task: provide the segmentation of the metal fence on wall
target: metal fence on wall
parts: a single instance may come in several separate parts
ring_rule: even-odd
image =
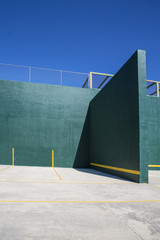
[[[68,71],[52,69],[27,66],[16,65],[10,64],[0,63],[0,79],[3,80],[9,80],[26,82],[39,83],[57,85],[76,87],[85,88],[95,88],[102,89],[111,79],[114,75],[113,74],[99,73],[95,72],[85,73]],[[160,97],[160,81],[147,80],[147,95],[149,96],[153,96]]]
[[[0,79],[7,80],[21,81],[25,82],[40,83],[58,85],[69,86],[78,87],[82,87],[88,75],[87,73],[75,72],[60,70],[44,68],[42,68],[27,66],[16,65],[0,63]]]

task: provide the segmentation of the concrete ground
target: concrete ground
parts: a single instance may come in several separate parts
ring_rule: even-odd
[[[148,240],[155,239],[160,240],[160,171],[154,171],[150,172],[150,184],[138,184],[93,170],[89,169],[78,169],[35,167],[8,166],[0,165],[0,235],[2,240],[49,239],[66,239],[70,240],[74,239],[97,240],[118,240],[143,239]]]

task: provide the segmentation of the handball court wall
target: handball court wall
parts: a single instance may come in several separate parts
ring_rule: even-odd
[[[20,82],[4,80],[0,80],[0,164],[11,164],[12,160],[12,148],[14,148],[15,165],[40,166],[52,166],[52,150],[54,150],[54,167],[92,168],[137,182],[148,182],[148,164],[160,164],[158,146],[160,142],[160,131],[159,120],[160,98],[148,97],[146,93],[146,62],[145,51],[137,50],[133,55],[102,90],[48,85],[42,84]]]

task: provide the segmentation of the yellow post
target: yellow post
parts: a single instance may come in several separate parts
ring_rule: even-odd
[[[54,167],[54,150],[52,150],[52,167]]]
[[[12,166],[14,166],[14,148],[12,148]]]

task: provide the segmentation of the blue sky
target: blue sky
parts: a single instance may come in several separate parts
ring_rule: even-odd
[[[16,64],[67,70],[83,72],[95,71],[100,72],[115,73],[137,49],[143,49],[147,51],[147,79],[160,80],[160,72],[159,68],[160,58],[160,0],[137,0],[133,1],[117,0],[51,0],[34,0],[30,1],[18,0],[11,1],[5,0],[0,0],[0,62]]]

